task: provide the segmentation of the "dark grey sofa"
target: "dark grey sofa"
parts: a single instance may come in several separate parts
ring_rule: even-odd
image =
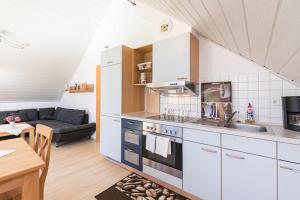
[[[84,110],[68,109],[59,107],[57,108],[49,108],[31,109],[27,109],[12,111],[4,111],[0,112],[0,124],[7,123],[3,119],[7,116],[12,114],[20,116],[23,122],[25,122],[35,127],[38,124],[42,124],[51,127],[54,131],[54,135],[53,139],[57,146],[70,141],[86,137],[90,137],[95,132],[96,128],[96,123],[88,123],[89,119],[88,118],[88,114],[86,114]]]

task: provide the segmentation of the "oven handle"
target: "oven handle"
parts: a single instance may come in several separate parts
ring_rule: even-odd
[[[169,136],[161,135],[163,134],[158,134],[153,132],[143,131],[143,135],[146,136],[147,134],[147,133],[160,136],[163,137],[170,138],[170,141],[173,142],[182,144],[183,142],[184,141],[180,138],[173,137]]]

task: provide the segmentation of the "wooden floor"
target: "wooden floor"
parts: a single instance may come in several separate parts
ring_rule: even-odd
[[[99,152],[99,145],[93,140],[87,140],[89,139],[64,145],[57,148],[54,145],[52,148],[49,172],[46,180],[45,193],[45,200],[95,200],[94,196],[108,188],[119,180],[127,176],[130,172],[123,168],[106,160]]]

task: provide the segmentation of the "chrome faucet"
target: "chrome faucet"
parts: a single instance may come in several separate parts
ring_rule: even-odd
[[[226,117],[225,122],[226,124],[230,123],[235,115],[236,114],[240,112],[238,111],[236,111],[234,112],[227,117],[227,114]]]

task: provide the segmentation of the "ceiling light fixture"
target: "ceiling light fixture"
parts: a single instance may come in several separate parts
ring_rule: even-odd
[[[7,32],[3,30],[0,30],[0,46],[1,44],[2,43],[12,48],[20,49],[24,49],[30,46],[30,44],[26,43],[21,43],[17,41],[11,39],[7,36]]]
[[[132,4],[132,6],[136,6],[136,4],[135,0],[127,0],[128,2]]]

